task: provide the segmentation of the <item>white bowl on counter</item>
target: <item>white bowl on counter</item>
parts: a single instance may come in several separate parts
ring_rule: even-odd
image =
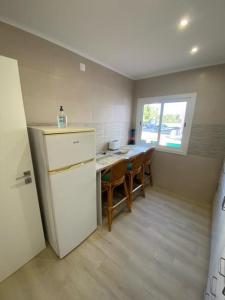
[[[123,149],[120,149],[120,152],[123,154],[127,154],[129,150],[130,149],[125,148],[121,148]]]

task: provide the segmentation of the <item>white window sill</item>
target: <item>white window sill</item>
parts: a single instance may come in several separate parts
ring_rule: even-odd
[[[156,151],[169,153],[176,154],[180,155],[187,156],[187,152],[189,152],[185,149],[180,149],[180,150],[167,147],[159,146],[160,145],[155,146],[153,144],[143,143],[137,143],[136,141],[136,145],[144,146],[148,147],[149,145],[149,147],[154,146],[155,148]]]

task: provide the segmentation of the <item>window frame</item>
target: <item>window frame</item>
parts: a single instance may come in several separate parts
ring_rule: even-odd
[[[160,113],[159,129],[158,134],[158,139],[156,147],[156,150],[166,152],[184,155],[187,155],[189,143],[192,124],[194,113],[196,101],[197,93],[191,93],[187,94],[174,95],[162,96],[152,97],[138,98],[137,101],[136,126],[136,134],[135,143],[141,145],[141,138],[143,118],[143,109],[145,104],[155,104],[157,103],[162,105]],[[183,133],[182,138],[181,147],[180,149],[176,149],[160,145],[159,146],[160,133],[160,129],[162,121],[164,105],[166,103],[173,103],[176,102],[187,102],[186,111],[185,113]],[[145,146],[150,144],[144,143]]]

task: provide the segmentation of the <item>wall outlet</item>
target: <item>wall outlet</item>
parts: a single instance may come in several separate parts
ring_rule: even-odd
[[[81,63],[80,64],[80,71],[81,71],[85,72],[86,66],[85,64]]]

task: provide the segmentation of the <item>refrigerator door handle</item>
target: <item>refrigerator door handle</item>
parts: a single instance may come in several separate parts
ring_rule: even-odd
[[[65,167],[64,167],[57,169],[48,171],[49,175],[52,175],[67,171],[69,171],[80,167],[95,160],[95,158],[94,158],[87,160],[76,164]]]

